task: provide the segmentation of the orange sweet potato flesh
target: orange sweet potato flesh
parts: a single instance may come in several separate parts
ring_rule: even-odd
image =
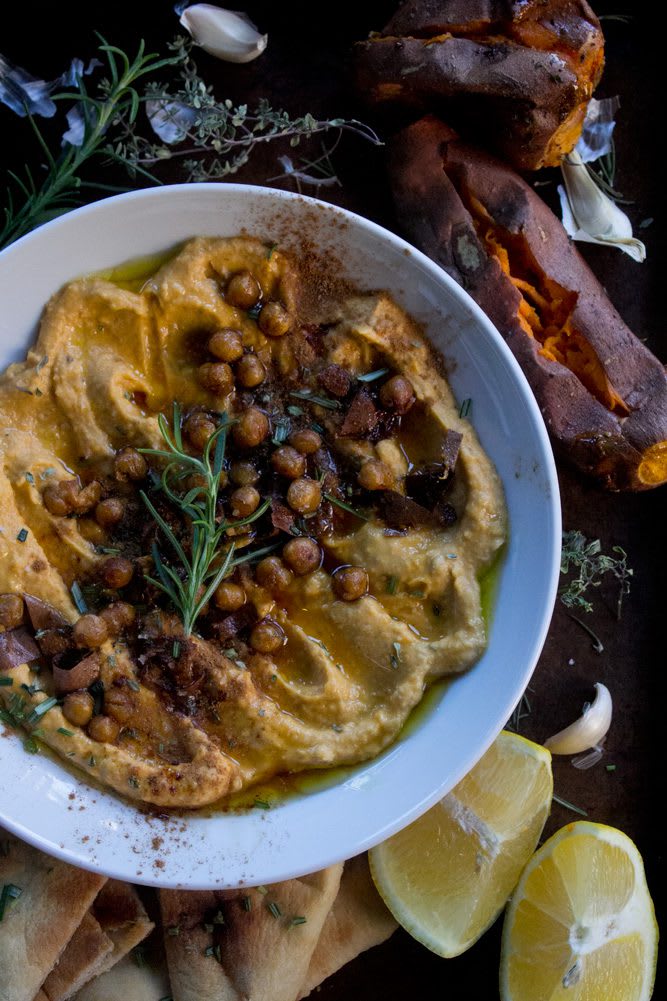
[[[585,0],[422,0],[407,0],[381,32],[355,46],[355,71],[358,90],[371,105],[401,105],[414,110],[444,112],[466,126],[466,132],[484,145],[489,145],[520,170],[531,170],[554,165],[575,146],[581,131],[587,104],[602,73],[604,61],[604,40],[597,18]]]
[[[453,276],[488,314],[519,361],[535,395],[557,451],[609,490],[643,490],[667,482],[667,379],[664,366],[627,327],[553,213],[526,182],[504,163],[462,142],[451,128],[430,115],[397,134],[390,147],[390,174],[399,222],[408,238]]]

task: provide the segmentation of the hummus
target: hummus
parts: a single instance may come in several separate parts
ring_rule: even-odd
[[[0,690],[4,723],[22,724],[69,762],[131,799],[169,807],[198,807],[281,773],[354,763],[371,758],[392,742],[431,681],[469,668],[482,655],[486,641],[479,582],[506,539],[506,515],[501,483],[442,375],[443,367],[416,324],[385,293],[319,295],[299,261],[253,238],[193,239],[143,284],[88,277],[68,283],[47,305],[35,347],[0,377]],[[212,527],[225,525],[197,600],[211,581],[217,585],[190,626],[166,590],[188,587],[189,577],[165,526],[192,567],[201,531],[182,506],[208,492],[177,459],[169,473],[177,504],[164,492],[165,459],[139,449],[166,450],[165,426],[189,456],[202,456],[207,434],[218,434],[208,462],[217,465]],[[233,559],[224,578],[213,580],[234,542]],[[231,421],[222,453],[220,422]]]

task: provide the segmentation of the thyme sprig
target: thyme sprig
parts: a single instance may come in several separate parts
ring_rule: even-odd
[[[144,503],[169,543],[178,566],[178,570],[168,563],[155,541],[151,547],[156,577],[146,576],[148,580],[168,597],[181,616],[186,637],[191,635],[197,619],[221,582],[237,565],[262,555],[274,547],[265,547],[234,558],[235,542],[226,545],[223,540],[229,529],[236,529],[259,519],[271,504],[267,498],[250,516],[237,520],[218,519],[217,509],[221,474],[224,465],[227,431],[234,422],[223,413],[220,425],[209,438],[201,458],[188,454],[183,446],[180,406],[174,402],[172,428],[162,414],[158,417],[159,428],[166,445],[165,449],[138,449],[144,454],[167,462],[157,485],[163,494],[190,523],[190,545],[182,543],[148,496],[145,491],[139,491]],[[201,482],[184,492],[180,489],[185,478],[195,475]]]
[[[616,556],[609,556],[602,553],[600,540],[589,540],[579,530],[564,532],[562,538],[561,571],[563,575],[577,572],[575,576],[559,591],[560,599],[566,607],[589,612],[593,611],[593,605],[586,595],[589,589],[600,587],[603,577],[609,572],[618,581],[619,587],[616,611],[617,620],[621,618],[623,597],[630,592],[633,571],[627,564],[627,553],[619,546],[611,547]]]

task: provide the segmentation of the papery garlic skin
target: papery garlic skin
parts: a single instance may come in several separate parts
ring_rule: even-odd
[[[593,702],[584,707],[581,717],[564,729],[552,736],[544,742],[544,746],[553,754],[559,754],[570,755],[577,754],[599,745],[608,732],[612,718],[612,698],[608,689],[603,683],[595,683],[596,695]]]
[[[265,50],[268,40],[268,35],[261,35],[246,14],[217,7],[210,4],[195,4],[185,9],[180,18],[181,25],[186,28],[196,44],[212,55],[222,60],[235,63],[246,63],[255,59]]]

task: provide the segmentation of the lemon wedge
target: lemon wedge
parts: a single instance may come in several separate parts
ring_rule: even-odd
[[[560,829],[537,852],[524,871],[507,912],[504,925],[500,980],[502,1001],[647,1001],[651,997],[657,954],[658,933],[652,901],[646,883],[642,859],[634,843],[618,829],[589,822],[577,822]]]
[[[369,852],[371,870],[377,889],[400,924],[421,943],[443,957],[454,957],[469,948],[497,917],[518,881],[521,871],[534,851],[549,812],[553,789],[550,754],[545,748],[504,730],[474,768],[452,791],[415,822]]]

